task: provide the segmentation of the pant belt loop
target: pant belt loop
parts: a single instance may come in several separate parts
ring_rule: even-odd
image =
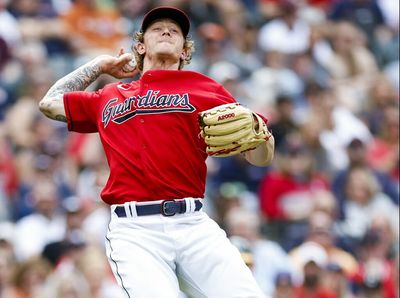
[[[186,209],[185,213],[190,213],[191,211],[191,205],[190,198],[184,198],[185,203],[186,205]]]
[[[135,201],[131,201],[130,203],[129,201],[129,206],[131,213],[132,217],[136,217],[138,216],[137,214],[136,203]]]
[[[131,209],[130,206],[130,202],[126,202],[122,205],[124,205],[125,213],[127,218],[131,218],[132,216],[130,209]]]
[[[187,213],[191,213],[195,212],[196,205],[195,204],[195,199],[193,198],[185,198],[185,199],[187,203],[186,208],[187,206]]]

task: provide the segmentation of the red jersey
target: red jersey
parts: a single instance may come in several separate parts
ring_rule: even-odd
[[[69,130],[82,133],[98,132],[110,167],[110,176],[101,194],[102,199],[109,204],[119,204],[129,201],[145,201],[184,198],[185,197],[204,197],[206,173],[205,160],[207,156],[203,139],[199,135],[198,112],[223,104],[235,102],[231,94],[215,81],[196,72],[177,70],[152,70],[145,73],[139,80],[128,83],[113,83],[96,92],[72,92],[64,94],[64,106]]]

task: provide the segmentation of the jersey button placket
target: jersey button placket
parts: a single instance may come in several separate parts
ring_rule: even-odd
[[[140,118],[139,122],[142,124],[144,124],[145,120],[142,118]],[[147,148],[146,144],[142,144],[142,148],[145,149]]]

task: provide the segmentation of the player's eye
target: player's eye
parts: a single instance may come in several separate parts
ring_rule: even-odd
[[[155,27],[151,30],[156,31],[160,31],[161,29],[161,27]]]

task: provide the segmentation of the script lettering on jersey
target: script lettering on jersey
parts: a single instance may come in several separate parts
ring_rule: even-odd
[[[131,111],[132,109],[133,104],[134,100],[133,98],[129,98],[125,99],[122,103],[120,103],[113,105],[114,103],[118,101],[118,98],[114,98],[109,100],[103,110],[102,115],[102,122],[104,123],[104,127],[105,127],[109,124],[110,120],[115,119],[120,117],[124,117],[127,115],[126,113]]]
[[[117,98],[113,98],[108,101],[102,111],[102,122],[105,128],[111,121],[118,124],[123,123],[139,114],[156,114],[174,112],[179,112],[190,113],[195,111],[195,107],[190,104],[190,98],[188,93],[180,94],[160,94],[160,90],[148,90],[146,94],[142,96],[139,95],[130,97],[125,99],[121,102]]]

